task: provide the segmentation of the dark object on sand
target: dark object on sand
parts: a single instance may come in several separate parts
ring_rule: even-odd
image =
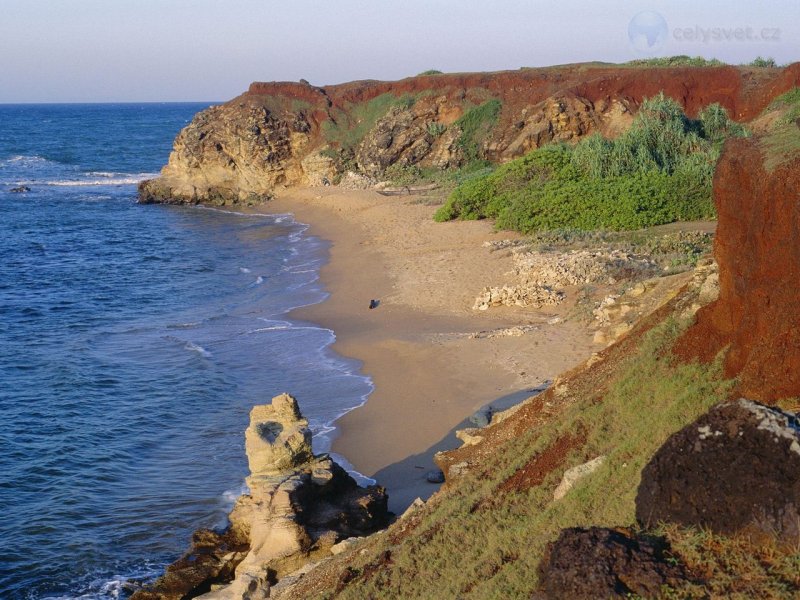
[[[391,196],[412,195],[423,194],[434,190],[438,188],[438,184],[437,183],[419,186],[409,186],[387,187],[381,190],[378,190],[378,193],[384,196]]]
[[[380,301],[379,300],[371,299],[369,305],[369,309],[373,309],[378,307],[380,303]]]
[[[486,427],[490,424],[494,411],[493,406],[488,406],[482,408],[477,411],[471,416],[469,417],[469,421],[477,427],[481,428]]]
[[[432,470],[426,473],[426,480],[430,483],[443,483],[445,479],[444,474],[441,470]]]
[[[26,193],[31,191],[31,188],[23,185],[24,186],[20,186],[9,189],[10,193]]]

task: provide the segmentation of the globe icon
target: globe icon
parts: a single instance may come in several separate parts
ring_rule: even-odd
[[[645,54],[654,54],[663,48],[667,38],[668,33],[668,29],[666,21],[662,15],[653,11],[645,11],[637,14],[632,18],[628,26],[628,36],[632,46],[638,52]]]

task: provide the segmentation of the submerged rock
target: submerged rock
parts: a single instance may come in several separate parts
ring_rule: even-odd
[[[742,531],[757,539],[767,535],[792,543],[800,543],[800,423],[796,415],[744,399],[720,405],[669,438],[644,469],[636,500],[636,518],[645,527],[664,521],[707,528],[724,535]]]
[[[685,578],[684,569],[668,558],[668,543],[661,538],[637,536],[625,530],[592,527],[587,529],[579,528],[570,528],[562,530],[557,540],[549,545],[539,567],[540,591],[533,597],[542,600],[581,599],[592,600],[601,598],[658,597],[664,585],[671,585]]]
[[[274,398],[270,404],[253,407],[245,435],[247,455],[251,473],[247,480],[250,493],[238,499],[229,517],[231,526],[223,533],[201,530],[195,533],[192,548],[149,588],[135,593],[131,600],[182,600],[203,595],[207,598],[255,599],[269,596],[269,589],[285,575],[296,570],[317,557],[329,555],[331,547],[340,540],[368,534],[384,527],[389,518],[386,493],[381,486],[363,488],[326,454],[314,455],[311,449],[311,433],[295,399],[286,393]]]

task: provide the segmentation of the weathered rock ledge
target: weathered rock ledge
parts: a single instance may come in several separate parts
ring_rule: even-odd
[[[389,519],[385,490],[379,486],[361,487],[327,455],[314,455],[311,448],[311,433],[293,397],[283,394],[272,399],[271,404],[256,406],[251,410],[250,425],[245,433],[247,453],[251,475],[246,479],[250,492],[238,499],[229,517],[231,523],[224,533],[202,530],[195,533],[191,549],[177,561],[168,567],[166,573],[147,589],[136,592],[130,600],[179,600],[191,598],[251,600],[269,597],[271,587],[288,574],[308,563],[331,555],[331,548],[341,540],[369,534],[385,526]]]
[[[751,120],[776,96],[800,84],[800,63],[781,69],[756,69],[729,66],[696,68],[690,67],[650,69],[611,65],[577,65],[498,72],[414,77],[395,82],[361,81],[322,88],[303,83],[254,83],[244,95],[200,112],[178,135],[168,162],[158,178],[140,183],[140,202],[227,204],[259,203],[284,186],[324,185],[352,171],[369,178],[381,177],[389,166],[455,168],[467,162],[459,119],[469,110],[491,100],[499,104],[498,113],[476,144],[477,157],[496,162],[507,161],[550,142],[572,142],[596,131],[612,137],[627,128],[642,100],[662,91],[680,102],[689,115],[706,105],[718,101],[739,121]]]

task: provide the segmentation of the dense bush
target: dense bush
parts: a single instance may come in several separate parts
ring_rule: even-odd
[[[484,139],[498,120],[502,105],[498,99],[492,99],[468,110],[453,124],[462,130],[457,143],[461,149],[467,162],[475,161],[481,159],[481,145]]]
[[[725,63],[715,58],[707,59],[701,56],[691,57],[687,55],[676,55],[678,56],[647,58],[648,59],[638,59],[630,61],[626,64],[632,66],[657,67],[683,67],[685,66],[694,67],[723,66]]]
[[[772,57],[766,58],[758,56],[749,64],[749,66],[756,67],[768,67],[773,68],[777,66],[776,61]]]
[[[677,102],[661,94],[644,102],[630,129],[615,140],[608,140],[597,134],[588,137],[572,148],[563,145],[545,146],[500,167],[491,173],[474,178],[459,185],[435,215],[436,220],[495,218],[498,227],[527,232],[565,227],[584,230],[599,229],[635,229],[680,220],[692,220],[713,216],[714,210],[711,198],[711,182],[721,140],[728,136],[745,134],[743,127],[729,120],[722,106],[712,105],[703,110],[696,121],[688,119]]]

